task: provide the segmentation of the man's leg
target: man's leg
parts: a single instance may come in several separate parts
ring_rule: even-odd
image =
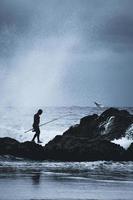
[[[32,140],[34,143],[35,138],[37,137],[37,133],[35,133]]]
[[[40,142],[40,137],[39,139],[40,135],[40,130],[38,126],[37,133],[36,131],[37,134],[37,138],[39,144]]]
[[[39,140],[40,133],[38,133],[37,136],[38,143],[40,143],[40,138]]]

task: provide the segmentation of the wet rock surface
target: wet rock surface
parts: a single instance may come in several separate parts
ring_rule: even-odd
[[[112,160],[116,161],[125,160],[133,160],[133,144],[126,150],[119,145],[110,142],[115,139],[118,139],[125,136],[127,130],[133,122],[133,116],[128,111],[124,110],[119,110],[115,108],[110,108],[105,111],[99,116],[96,114],[86,116],[80,120],[80,123],[76,125],[71,127],[62,134],[64,135],[57,136],[47,144],[43,147],[33,142],[28,142],[21,143],[11,138],[0,138],[0,155],[11,155],[30,159],[39,160],[49,160],[70,161],[83,161],[106,160]]]
[[[30,159],[37,160],[43,160],[44,158],[44,150],[42,146],[37,144],[36,143],[27,141],[22,143],[18,142],[18,141],[11,138],[6,137],[4,138],[0,138],[0,155],[12,155],[18,157]]]

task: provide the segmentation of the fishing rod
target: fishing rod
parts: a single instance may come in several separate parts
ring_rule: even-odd
[[[38,126],[40,127],[48,124],[58,120],[67,116],[70,116],[70,114],[68,115],[64,115],[58,118],[55,118],[47,122],[40,125]],[[24,132],[25,133],[29,132],[34,130],[34,128],[32,128]]]

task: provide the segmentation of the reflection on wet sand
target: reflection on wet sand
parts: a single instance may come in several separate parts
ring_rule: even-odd
[[[133,195],[133,162],[107,162],[103,161],[95,162],[83,162],[79,163],[65,162],[46,162],[24,161],[5,161],[0,161],[0,199],[4,200],[8,200],[12,199],[14,200],[45,199],[60,199],[58,200],[67,199],[77,199],[84,200],[82,199],[112,200],[121,199],[122,196],[124,200],[131,200]]]
[[[40,183],[41,171],[39,171],[37,172],[32,174],[32,177],[31,175],[33,185],[39,185]]]

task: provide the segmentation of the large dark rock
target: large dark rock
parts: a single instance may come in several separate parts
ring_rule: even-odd
[[[119,110],[115,108],[110,108],[105,111],[99,116],[96,114],[90,115],[85,117],[80,120],[80,124],[71,127],[61,136],[57,136],[44,147],[45,152],[48,159],[67,161],[79,161],[102,160],[121,160],[125,159],[125,152],[126,152],[123,148],[118,145],[111,143],[112,140],[121,138],[126,135],[126,131],[133,122],[133,117],[128,111],[124,110]]]
[[[95,114],[83,117],[80,121],[80,123],[76,125],[71,127],[62,134],[64,135],[57,136],[47,144],[43,148],[42,146],[32,142],[27,142],[21,143],[13,139],[9,138],[0,138],[0,155],[4,155],[7,154],[15,156],[20,157],[37,160],[48,160],[71,161],[82,161],[105,160],[113,160],[117,161],[122,160],[133,160],[133,143],[127,151],[120,146],[111,142],[112,140],[121,138],[126,135],[126,131],[133,122],[133,117],[130,113],[125,110],[119,110],[115,108],[110,108],[105,111],[99,116]]]
[[[43,160],[44,158],[44,150],[42,146],[37,144],[36,143],[27,141],[28,142],[20,143],[20,145],[18,145],[18,149],[17,156],[22,157],[23,157],[36,160]]]
[[[42,146],[32,142],[27,142],[29,141],[22,143],[18,142],[18,141],[11,138],[6,137],[4,138],[0,138],[0,155],[12,155],[18,157],[26,158],[36,160],[43,160],[44,158],[44,150]]]
[[[126,131],[133,122],[133,115],[131,115],[128,111],[124,110],[119,110],[115,108],[110,108],[101,114],[99,118],[99,127],[102,129],[101,134],[104,139],[112,140],[114,139],[118,139],[125,136],[126,132]]]
[[[69,128],[63,135],[66,135],[80,137],[86,137],[90,139],[94,138],[94,137],[98,136],[98,115],[96,114],[92,115],[90,115],[85,117],[80,120],[80,124],[78,124]]]
[[[125,155],[124,160],[131,161],[133,161],[133,144],[132,142],[130,146],[125,153]]]
[[[16,153],[18,148],[19,143],[20,144],[17,140],[7,137],[3,138],[0,138],[0,155],[5,154],[11,154],[12,155]]]
[[[122,160],[122,157],[125,152],[125,150],[121,147],[118,145],[114,144],[109,141],[105,140],[90,140],[86,138],[75,137],[69,136],[56,136],[53,140],[48,143],[44,148],[47,159],[55,160],[68,161],[85,161],[104,160]]]
[[[118,139],[124,136],[128,127],[133,123],[133,117],[128,111],[124,110],[119,110],[115,108],[110,108],[105,111],[99,116],[95,114],[91,115],[85,117],[80,120],[80,124],[78,124],[69,128],[67,131],[65,131],[64,135],[70,135],[78,137],[86,137],[90,139],[93,139],[97,137],[101,137],[101,138],[109,140]]]

